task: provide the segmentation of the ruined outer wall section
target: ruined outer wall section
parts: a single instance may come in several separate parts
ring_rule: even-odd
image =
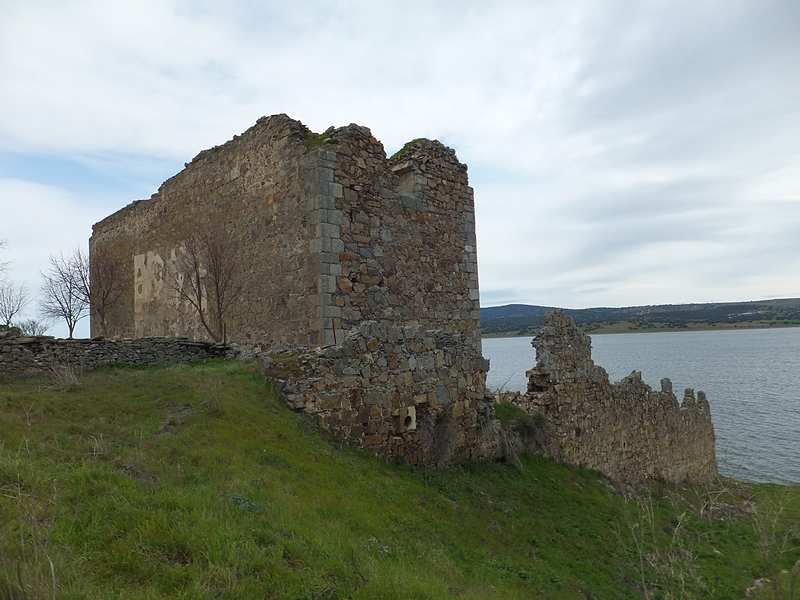
[[[122,303],[109,315],[110,335],[137,337],[152,335],[177,335],[202,339],[207,337],[187,303],[180,301],[169,283],[177,250],[193,231],[207,222],[222,223],[247,264],[249,287],[241,301],[233,308],[228,319],[229,339],[242,342],[281,342],[292,345],[318,345],[321,326],[319,272],[319,254],[313,252],[313,243],[318,231],[314,210],[318,197],[319,179],[315,172],[325,156],[324,151],[307,152],[307,128],[283,114],[259,120],[252,128],[221,146],[200,153],[182,172],[165,182],[150,200],[136,202],[95,225],[89,252],[107,245],[124,258],[131,280]],[[93,333],[100,333],[95,319]]]
[[[662,380],[662,391],[654,391],[641,380],[641,374],[636,372],[614,385],[610,384],[605,370],[595,365],[591,358],[591,340],[561,310],[545,314],[543,326],[533,343],[537,351],[537,366],[529,372],[528,393],[515,401],[529,412],[541,412],[546,417],[547,429],[544,453],[550,457],[584,468],[596,469],[620,481],[635,481],[648,477],[663,481],[704,483],[713,479],[717,472],[714,431],[709,406],[702,391],[696,399],[692,389],[687,390],[682,405],[678,403],[668,379]]]
[[[403,324],[464,334],[464,342],[480,352],[480,321],[473,191],[468,185],[467,168],[458,161],[454,151],[437,142],[424,140],[409,144],[395,159],[387,159],[383,148],[366,127],[350,126],[329,132],[328,146],[336,156],[330,177],[333,195],[328,199],[330,225],[325,230],[329,237],[323,250],[323,263],[331,262],[323,277],[323,312],[327,344],[340,341],[343,334],[364,320],[373,320],[386,324]]]
[[[178,338],[143,338],[135,340],[114,341],[109,340],[58,339],[48,336],[33,336],[16,338],[0,337],[0,380],[5,376],[13,377],[52,372],[65,367],[70,367],[77,370],[97,368],[111,364],[128,365],[153,365],[186,364],[197,361],[225,357],[227,349],[221,346]]]
[[[465,340],[465,336],[416,326],[383,325],[374,321],[365,321],[349,333],[336,345],[314,350],[293,350],[262,358],[263,374],[279,386],[291,408],[317,416],[324,427],[343,440],[390,459],[404,458],[413,464],[443,466],[467,459],[499,459],[503,449],[491,402],[485,399],[485,377],[489,363]]]

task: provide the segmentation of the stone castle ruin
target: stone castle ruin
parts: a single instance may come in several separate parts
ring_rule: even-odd
[[[137,201],[93,226],[89,257],[118,256],[126,274],[122,299],[106,310],[103,322],[93,314],[91,331],[125,339],[153,336],[207,338],[197,310],[182,292],[193,282],[180,269],[196,234],[213,226],[223,233],[226,251],[244,271],[244,281],[224,316],[223,339],[263,349],[261,370],[282,390],[289,406],[317,416],[325,428],[344,440],[382,456],[428,466],[440,466],[467,459],[496,460],[506,455],[508,442],[494,416],[493,399],[484,386],[489,362],[482,358],[473,190],[468,185],[467,170],[452,150],[435,141],[415,140],[390,159],[368,129],[354,124],[317,135],[284,114],[263,118],[247,131],[223,145],[201,153],[148,200]],[[566,325],[552,322],[537,347],[541,354],[528,394],[518,401],[526,409],[544,414],[548,422],[547,455],[626,479],[657,476],[672,480],[707,480],[716,469],[710,416],[702,396],[690,411],[636,381],[621,384],[628,392],[615,392],[577,346],[565,352],[558,345],[576,333]]]
[[[529,380],[527,394],[509,394],[508,399],[530,413],[543,415],[546,426],[545,439],[541,451],[550,458],[584,468],[594,469],[621,481],[634,481],[645,477],[661,481],[682,482],[708,482],[716,476],[715,436],[708,403],[704,393],[686,389],[681,405],[675,396],[669,379],[661,379],[661,391],[654,391],[641,380],[641,373],[635,371],[619,383],[611,384],[605,370],[591,360],[591,339],[575,325],[570,317],[557,310],[544,315],[543,325],[533,342],[537,355],[537,365],[527,373]]]
[[[124,270],[133,275],[122,301],[107,313],[105,326],[110,337],[174,336],[205,337],[196,312],[176,290],[178,262],[190,236],[210,223],[222,223],[239,260],[246,264],[248,284],[227,316],[226,336],[237,343],[295,349],[276,354],[265,375],[286,380],[284,392],[296,408],[318,415],[324,425],[348,441],[388,457],[402,457],[419,464],[444,464],[453,460],[498,458],[499,454],[491,403],[484,397],[488,362],[482,358],[473,190],[468,186],[467,169],[450,149],[435,141],[414,141],[390,159],[368,129],[354,124],[317,135],[284,114],[260,119],[252,128],[221,146],[201,153],[180,173],[167,181],[151,199],[134,203],[93,226],[89,257],[106,251],[125,258]],[[101,329],[95,316],[92,331]]]
[[[123,300],[108,316],[108,334],[141,337],[151,335],[204,336],[193,309],[175,293],[173,281],[176,262],[188,238],[208,224],[221,224],[240,260],[246,264],[248,284],[226,319],[228,339],[243,343],[297,346],[317,346],[337,343],[353,327],[366,320],[463,333],[467,345],[480,349],[478,287],[473,192],[468,184],[466,166],[458,162],[454,151],[435,141],[414,143],[390,160],[368,129],[355,125],[330,130],[320,136],[283,114],[260,120],[246,132],[223,145],[200,153],[184,170],[164,183],[151,199],[136,202],[94,225],[89,255],[108,248],[123,257],[134,276]],[[100,331],[95,316],[92,331]]]

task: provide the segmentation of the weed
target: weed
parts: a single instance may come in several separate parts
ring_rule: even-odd
[[[56,599],[57,583],[55,566],[49,552],[53,510],[58,505],[58,494],[54,479],[48,487],[36,471],[34,460],[26,439],[25,445],[14,459],[5,454],[0,443],[0,471],[4,476],[0,491],[5,499],[11,501],[11,511],[16,514],[16,527],[0,527],[0,597],[10,600],[19,599]]]
[[[54,382],[56,389],[64,392],[68,392],[79,386],[82,373],[82,368],[73,364],[68,361],[60,361],[54,360],[48,369],[48,373],[50,377]]]
[[[222,402],[221,391],[223,386],[221,378],[215,378],[210,380],[207,384],[205,395],[205,399],[202,403],[207,414],[213,416],[217,416],[221,414],[222,410]]]
[[[308,151],[324,146],[322,145],[337,143],[336,139],[332,137],[334,131],[334,127],[332,127],[320,134],[310,132],[306,137],[306,147]]]
[[[503,426],[504,434],[504,444],[509,449],[516,448],[516,452],[536,452],[544,447],[547,439],[547,422],[545,417],[541,412],[529,413],[518,406],[509,402],[499,402],[495,405],[495,414]]]
[[[108,449],[101,433],[99,438],[93,435],[90,437],[92,448],[90,453],[91,457],[96,458],[106,458],[108,454]]]
[[[400,149],[391,156],[389,160],[393,160],[399,158],[408,153],[409,153],[418,148],[427,147],[433,145],[443,145],[437,140],[432,140],[425,138],[418,138],[408,142]]]
[[[798,583],[800,576],[800,560],[789,568],[785,568],[786,558],[795,556],[800,550],[800,526],[797,519],[800,515],[799,494],[794,488],[780,488],[779,494],[770,494],[760,503],[754,519],[754,525],[758,538],[758,546],[762,564],[766,589],[758,597],[776,600],[787,599],[795,600],[796,592],[799,596]]]
[[[238,493],[231,493],[230,496],[235,506],[243,509],[249,512],[260,512],[265,509],[265,505],[257,505],[252,502],[242,495]]]

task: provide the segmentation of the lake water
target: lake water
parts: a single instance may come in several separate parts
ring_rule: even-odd
[[[739,479],[759,482],[800,483],[800,336],[800,328],[592,335],[593,360],[608,372],[611,381],[617,382],[634,370],[641,371],[643,379],[654,389],[660,389],[660,378],[669,377],[680,401],[687,386],[706,392],[715,428],[719,473]],[[535,366],[535,350],[530,346],[531,338],[497,338],[483,340],[483,355],[492,361],[487,383],[489,389],[526,390],[525,371]]]

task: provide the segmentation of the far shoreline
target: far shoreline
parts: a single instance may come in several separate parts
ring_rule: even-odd
[[[628,321],[621,321],[613,323],[597,323],[598,327],[591,327],[595,323],[579,324],[580,329],[589,335],[672,332],[732,330],[770,329],[800,327],[800,323],[784,323],[756,321],[750,322],[726,323],[687,323],[683,326],[677,326],[664,323],[657,323],[645,325],[637,325]],[[514,332],[481,334],[481,339],[513,338],[518,337],[534,337],[536,333],[527,331],[524,333]]]

